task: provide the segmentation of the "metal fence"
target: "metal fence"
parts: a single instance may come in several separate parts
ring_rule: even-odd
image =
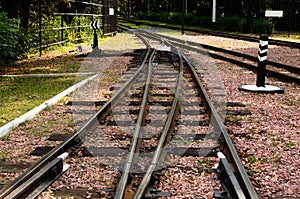
[[[275,29],[276,31],[293,32],[300,32],[300,0],[272,0],[272,10],[282,10],[283,12],[283,17],[279,18],[274,18],[272,19],[275,24]]]
[[[46,18],[51,20],[46,21],[42,18],[43,14],[42,11],[42,7],[48,5],[43,5],[39,0],[39,37],[39,45],[40,57],[42,54],[42,49],[55,45],[63,44],[67,42],[74,42],[82,40],[89,35],[94,34],[94,41],[98,36],[98,34],[103,36],[109,34],[115,34],[117,29],[117,12],[117,0],[90,0],[89,2],[82,0],[68,0],[69,5],[62,1],[58,12],[53,13],[53,16]],[[84,12],[80,12],[80,10],[84,10]]]

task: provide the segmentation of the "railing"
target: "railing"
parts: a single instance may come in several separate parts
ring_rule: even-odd
[[[83,1],[79,0],[71,0],[67,1],[70,3],[69,8],[68,8],[63,1],[58,12],[53,13],[52,21],[48,21],[46,22],[42,20],[42,6],[48,6],[43,4],[39,0],[39,11],[38,15],[39,25],[38,30],[39,36],[39,53],[42,57],[42,50],[48,47],[56,45],[62,45],[67,42],[74,41],[78,41],[82,40],[82,32],[85,36],[87,35],[91,35],[92,31],[94,35],[94,47],[98,45],[97,39],[98,35],[97,33],[100,32],[102,36],[111,33],[115,33],[117,29],[116,26],[116,20],[117,0],[90,0],[90,2]],[[84,13],[77,12],[76,7],[80,9],[81,7],[85,7]],[[97,27],[92,26],[96,20],[98,25]],[[48,41],[47,37],[50,38]],[[47,23],[47,26],[44,24]],[[50,27],[48,26],[50,23]]]

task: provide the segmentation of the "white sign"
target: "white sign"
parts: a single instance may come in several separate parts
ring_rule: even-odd
[[[268,17],[283,17],[283,11],[279,10],[266,10],[265,12],[265,16]]]
[[[109,15],[114,15],[114,8],[109,8]]]
[[[100,28],[98,20],[94,21],[91,21],[90,26],[91,28],[95,29],[99,29]]]

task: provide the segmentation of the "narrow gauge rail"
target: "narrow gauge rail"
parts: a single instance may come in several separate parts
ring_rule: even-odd
[[[81,143],[82,137],[86,136],[102,122],[112,112],[112,108],[122,107],[121,98],[126,98],[128,93],[130,93],[135,82],[143,93],[142,101],[138,100],[139,110],[139,114],[136,116],[134,132],[130,137],[132,137],[129,151],[126,156],[125,162],[120,169],[122,176],[114,194],[115,198],[123,198],[128,191],[135,191],[133,198],[151,197],[148,185],[153,185],[153,173],[157,171],[169,153],[177,154],[181,155],[185,153],[189,154],[193,152],[185,152],[189,149],[176,147],[173,149],[178,152],[169,152],[167,146],[175,137],[179,119],[184,116],[184,107],[198,104],[199,116],[204,118],[204,125],[210,123],[213,125],[213,131],[203,136],[212,139],[220,133],[218,141],[207,153],[218,154],[220,159],[218,169],[224,190],[227,192],[227,196],[231,198],[258,198],[244,169],[233,145],[221,121],[192,65],[183,54],[172,47],[171,53],[168,49],[158,50],[152,49],[145,38],[138,34],[148,47],[140,67],[136,70],[134,74],[114,96],[92,117],[75,133],[70,136],[63,142],[50,152],[22,175],[0,191],[0,198],[17,198],[31,194],[30,196],[36,196],[50,184],[40,182],[40,178],[33,180],[35,175],[48,168],[49,162],[75,146],[79,147]],[[143,145],[143,139],[144,135],[140,135],[142,127],[147,123],[147,116],[149,116],[149,106],[158,102],[147,91],[153,91],[161,89],[161,85],[155,87],[155,82],[163,81],[156,78],[165,79],[168,86],[164,86],[163,89],[170,88],[177,88],[170,92],[164,93],[158,98],[164,98],[159,104],[166,104],[163,108],[168,110],[167,115],[163,122],[158,122],[162,125],[160,133],[152,136],[157,137],[157,146],[154,151],[153,157],[150,161],[149,167],[146,167],[146,173],[140,179],[138,187],[131,187],[130,179],[135,175],[137,164],[136,160],[140,159],[139,155]],[[183,86],[186,91],[191,89],[199,97],[201,97],[201,101],[180,101],[182,93]],[[166,76],[159,73],[163,71],[171,71],[171,76],[175,78],[176,84],[172,84]],[[194,152],[195,157],[201,155],[200,150],[206,151],[203,147]],[[199,125],[199,118],[189,122],[188,127],[195,122]],[[192,82],[192,86],[188,86],[184,80],[184,77]],[[215,197],[223,197],[223,193],[216,193]],[[193,87],[199,88],[197,93]],[[184,74],[190,70],[190,75]],[[207,112],[202,114],[203,109]],[[181,125],[186,126],[184,121]],[[172,73],[177,70],[177,74]],[[169,61],[171,64],[164,63]],[[49,168],[53,171],[53,167]],[[188,113],[193,111],[189,110]]]
[[[248,69],[256,71],[257,65],[253,65],[246,62],[241,59],[245,59],[256,62],[257,61],[257,57],[237,52],[216,47],[207,45],[201,44],[202,47],[208,50],[212,50],[208,52],[211,57],[231,62]],[[298,84],[300,84],[300,80],[299,75],[300,75],[300,71],[299,67],[292,66],[271,61],[268,60],[268,69],[266,69],[268,75],[276,77],[282,79],[286,81],[294,82]],[[178,39],[166,36],[159,35],[162,37],[167,39],[172,40],[172,44],[174,41],[174,44],[179,45],[184,48],[187,49],[195,51],[200,51],[195,48],[195,47],[199,46],[199,44],[194,42],[189,41],[185,41]],[[226,54],[224,55],[218,53],[210,52],[214,51],[218,52]]]
[[[222,37],[229,38],[237,39],[246,41],[257,42],[259,38],[254,36],[241,35],[237,34],[226,33],[222,32],[206,30],[197,30],[193,29],[185,28],[185,31],[188,31],[194,33],[204,34]],[[280,40],[276,39],[269,39],[269,44],[274,45],[291,47],[300,49],[300,42],[296,42]],[[143,24],[155,27],[162,27],[171,29],[176,30],[181,30],[181,28],[177,28],[173,26],[163,25],[158,25],[150,23],[144,22],[137,22],[133,20],[122,18],[119,19],[119,21],[123,21],[135,24]]]
[[[173,44],[179,46],[184,49],[199,52],[204,51],[201,49],[199,49],[199,45],[205,49],[208,50],[208,54],[213,58],[222,60],[230,62],[253,71],[257,71],[257,64],[253,65],[243,59],[249,60],[251,62],[257,62],[257,57],[225,49],[213,46],[198,43],[190,41],[187,41],[164,35],[159,34],[147,31],[147,33],[153,36],[152,38],[157,40],[158,36],[168,40]],[[300,75],[300,71],[299,67],[283,64],[268,60],[268,66],[266,70],[268,76],[275,77],[287,82],[291,82],[293,83],[300,84],[300,80],[299,75]],[[126,28],[130,28],[128,25],[125,29]]]
[[[186,88],[189,87],[195,88],[201,93],[198,93],[201,97],[211,120],[214,130],[207,137],[213,136],[212,137],[216,136],[217,132],[221,132],[221,139],[218,139],[221,143],[218,149],[214,148],[215,149],[210,152],[215,151],[220,151],[224,152],[227,158],[230,159],[231,163],[236,171],[235,176],[237,176],[238,181],[234,181],[237,179],[226,179],[226,183],[221,184],[226,188],[224,188],[229,194],[229,198],[244,198],[242,197],[251,198],[258,198],[258,197],[252,186],[233,145],[230,139],[218,114],[208,96],[206,93],[205,89],[192,65],[186,57],[181,52],[177,51],[177,56],[179,56],[180,64],[178,77],[177,82],[176,90],[174,96],[173,103],[167,118],[157,147],[153,155],[153,159],[150,164],[145,175],[143,177],[134,197],[135,198],[141,198],[144,194],[147,185],[150,183],[154,170],[157,169],[158,163],[162,160],[157,160],[163,156],[165,156],[160,154],[161,146],[166,144],[165,141],[167,140],[168,132],[172,131],[177,128],[171,126],[172,121],[169,120],[177,118],[173,114],[178,113],[173,109],[178,108],[177,101],[181,92],[182,87]],[[160,40],[162,44],[167,44],[174,47],[169,41],[160,37],[156,38],[156,39],[147,32],[145,32],[138,30],[139,34],[143,35],[144,37],[149,39]],[[183,76],[187,77],[186,76],[187,72],[191,74],[190,78],[187,82],[194,82],[195,84],[186,86],[182,81]],[[184,110],[180,110],[180,114],[184,119]],[[181,99],[183,102],[182,107],[184,103],[191,103],[190,101],[186,101]],[[180,134],[180,130],[175,132]],[[176,136],[173,132],[172,137]],[[173,123],[177,123],[174,120]],[[221,178],[221,181],[225,179]],[[223,157],[222,153],[220,156]]]
[[[83,138],[88,135],[91,131],[97,127],[102,120],[108,116],[111,111],[112,107],[119,103],[120,98],[124,97],[132,85],[138,78],[142,72],[151,50],[145,39],[141,38],[141,39],[148,47],[147,53],[142,54],[142,63],[136,71],[120,89],[114,94],[112,98],[105,103],[97,112],[85,122],[82,125],[79,130],[74,133],[70,135],[62,142],[54,148],[21,175],[0,190],[0,198],[11,198],[35,198],[43,191],[53,183],[62,173],[63,168],[67,166],[64,161],[66,159],[67,153],[73,154],[78,152],[82,143]],[[48,175],[50,171],[53,175]]]

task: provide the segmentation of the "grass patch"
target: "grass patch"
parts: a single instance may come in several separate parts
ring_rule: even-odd
[[[0,126],[5,124],[23,114],[47,100],[66,89],[73,85],[76,77],[1,77],[0,80]]]
[[[1,161],[5,161],[9,158],[7,158],[9,153],[10,153],[10,151],[3,149],[5,150],[1,150],[0,153],[0,159]]]
[[[252,165],[258,161],[258,159],[254,156],[252,155],[248,157],[248,161],[250,165]]]
[[[4,141],[8,139],[8,135],[5,135],[1,137],[1,140]]]
[[[210,161],[206,158],[205,158],[201,160],[197,160],[199,161],[197,162],[199,166],[205,165]]]
[[[293,147],[295,145],[293,141],[288,142],[290,143],[285,144],[284,149],[286,151]]]

